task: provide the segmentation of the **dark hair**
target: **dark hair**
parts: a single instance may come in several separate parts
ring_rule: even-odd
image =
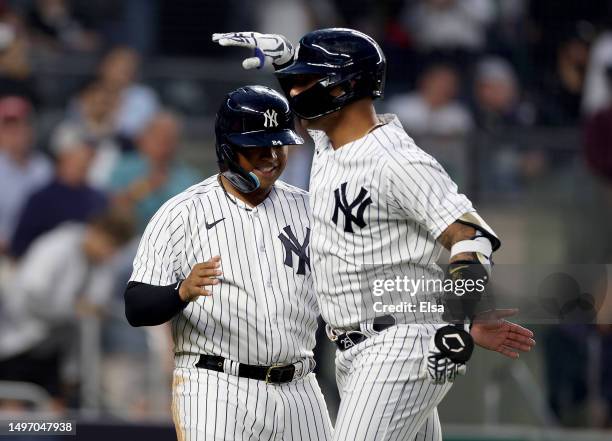
[[[135,227],[134,217],[126,211],[113,209],[96,217],[90,221],[90,226],[109,236],[114,241],[117,246],[121,246],[125,244],[134,237]]]

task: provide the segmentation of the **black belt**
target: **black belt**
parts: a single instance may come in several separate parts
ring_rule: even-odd
[[[238,376],[262,381],[267,383],[278,384],[290,382],[294,379],[296,368],[294,364],[279,366],[270,366],[252,365],[239,363]],[[201,354],[199,360],[194,367],[207,369],[219,372],[224,372],[224,366],[225,358],[218,356]]]
[[[366,340],[368,336],[356,328],[355,330],[348,330],[342,333],[336,335],[332,341],[336,344],[340,351],[344,351]],[[387,329],[396,324],[394,317],[389,315],[374,318],[372,325],[372,329],[377,332],[381,332],[386,329]]]

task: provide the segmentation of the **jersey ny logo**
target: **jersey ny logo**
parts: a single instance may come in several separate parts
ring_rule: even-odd
[[[343,213],[345,218],[344,223],[344,231],[348,233],[354,233],[353,224],[354,223],[361,228],[365,227],[366,223],[364,220],[364,212],[368,205],[372,203],[372,199],[369,197],[366,198],[368,191],[362,187],[357,197],[349,204],[346,193],[347,181],[338,188],[334,190],[335,202],[335,206],[332,221],[338,226],[338,222],[339,210]],[[356,214],[352,214],[354,209],[356,209]]]
[[[269,127],[276,127],[278,126],[277,117],[277,113],[275,110],[271,109],[267,109],[264,113],[265,120],[264,121],[264,127],[268,128]]]
[[[300,243],[299,241],[292,231],[291,226],[287,226],[283,228],[284,233],[279,234],[278,238],[280,239],[284,246],[285,250],[285,255],[284,264],[289,267],[293,268],[293,253],[299,258],[298,265],[297,274],[304,275],[306,267],[307,266],[310,271],[310,262],[308,248],[310,237],[310,229],[306,227],[306,234],[303,243]]]

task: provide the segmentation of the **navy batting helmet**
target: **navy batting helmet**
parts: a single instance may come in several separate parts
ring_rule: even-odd
[[[368,35],[355,30],[340,28],[332,28],[314,31],[305,35],[300,41],[292,64],[275,72],[289,100],[293,112],[302,119],[313,119],[337,111],[349,103],[364,97],[378,98],[383,96],[385,79],[386,65],[385,57],[379,45]],[[313,86],[293,97],[289,93],[297,76],[315,76],[321,78]],[[330,96],[330,91],[339,86],[344,93],[339,96]]]
[[[293,118],[288,102],[281,94],[270,88],[263,86],[246,86],[237,89],[227,94],[216,116],[215,127],[217,157],[223,175],[238,189],[245,194],[257,190],[260,184],[256,174],[248,172],[238,164],[236,153],[237,149],[253,147],[266,147],[304,144],[303,139],[295,132]]]

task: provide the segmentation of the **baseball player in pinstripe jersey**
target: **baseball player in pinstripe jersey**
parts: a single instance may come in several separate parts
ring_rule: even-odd
[[[168,201],[152,218],[141,240],[132,275],[125,294],[126,314],[132,326],[155,325],[170,321],[174,343],[175,363],[173,386],[173,416],[179,441],[248,440],[318,441],[331,439],[331,425],[324,400],[314,374],[313,350],[319,310],[313,288],[309,250],[311,218],[307,193],[277,180],[286,165],[287,145],[303,144],[303,140],[293,131],[293,120],[286,98],[264,86],[248,86],[229,93],[216,116],[216,149],[221,172],[190,188]]]
[[[464,373],[475,343],[514,359],[535,345],[531,331],[504,320],[516,310],[487,310],[482,289],[460,290],[464,286],[485,286],[490,276],[492,254],[501,244],[493,230],[486,224],[435,159],[417,147],[394,115],[376,115],[372,102],[383,95],[386,60],[379,46],[368,36],[355,30],[334,28],[311,32],[302,38],[295,52],[284,36],[246,32],[213,35],[213,40],[224,46],[241,46],[255,49],[254,56],[243,61],[243,68],[254,68],[271,62],[294,113],[316,142],[310,182],[312,216],[311,265],[323,318],[327,323],[328,337],[337,344],[336,373],[341,402],[333,440],[442,440],[437,408],[458,374]],[[377,309],[377,281],[388,282],[401,275],[415,281],[450,282],[452,289],[447,294],[418,289],[403,297],[414,300],[413,308]],[[446,275],[436,263],[443,247],[449,249],[451,256]]]

